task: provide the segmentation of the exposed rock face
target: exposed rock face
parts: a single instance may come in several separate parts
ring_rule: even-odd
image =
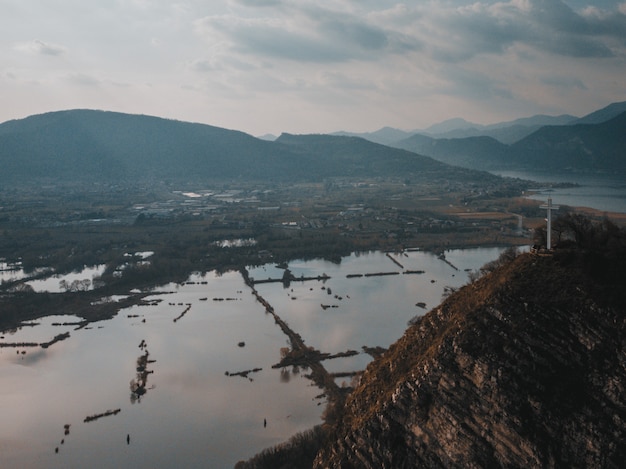
[[[367,369],[359,385],[348,399],[330,444],[318,453],[315,468],[388,468],[423,467],[437,468],[532,467],[623,467],[626,456],[626,315],[623,271],[608,260],[609,269],[577,252],[547,257],[525,254],[457,292],[407,330],[404,336]]]

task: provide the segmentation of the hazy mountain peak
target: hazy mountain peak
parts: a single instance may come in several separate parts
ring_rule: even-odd
[[[440,134],[455,130],[463,129],[478,128],[483,126],[479,124],[472,123],[462,118],[456,118],[452,118],[433,125],[423,130],[423,132],[434,134]]]
[[[584,116],[576,121],[576,123],[581,124],[596,124],[600,123],[605,122],[613,118],[626,111],[626,101],[622,102],[612,103],[605,107],[599,110],[593,112]]]
[[[258,139],[268,141],[274,141],[278,138],[276,135],[272,134],[263,134],[265,135],[257,136]]]

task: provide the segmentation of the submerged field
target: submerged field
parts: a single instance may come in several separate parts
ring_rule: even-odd
[[[247,287],[239,272],[195,274],[183,282],[166,284],[150,291],[143,303],[123,309],[113,319],[80,325],[80,318],[50,317],[2,333],[1,344],[46,342],[58,334],[69,333],[69,337],[47,348],[18,346],[0,347],[0,379],[7,384],[1,392],[0,408],[4,417],[0,432],[3,467],[69,467],[87,463],[94,467],[139,464],[165,468],[183,462],[188,466],[231,467],[238,461],[321,422],[328,396],[306,377],[311,371],[306,367],[272,367],[281,361],[281,349],[290,346],[288,338]],[[362,370],[371,359],[362,347],[386,347],[400,336],[410,319],[438,303],[446,286],[455,287],[467,282],[467,269],[475,269],[498,256],[501,249],[448,251],[445,261],[430,253],[414,252],[388,256],[379,251],[346,257],[338,264],[323,261],[294,261],[287,265],[295,278],[327,275],[326,281],[292,281],[287,287],[280,282],[256,284],[257,291],[308,347],[332,355],[354,349],[357,355],[321,361],[327,372],[339,374],[335,381],[339,388],[349,386],[355,372]],[[271,264],[248,268],[249,275],[256,280],[275,278],[285,271]],[[397,275],[369,276],[364,275],[393,271]],[[136,393],[137,383],[142,381],[144,392]],[[67,436],[63,426],[70,425]]]

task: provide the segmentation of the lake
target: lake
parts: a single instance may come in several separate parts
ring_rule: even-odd
[[[492,173],[505,177],[526,179],[541,183],[572,183],[578,185],[574,187],[560,188],[551,188],[543,186],[528,188],[535,193],[528,197],[545,202],[550,195],[555,205],[567,205],[573,207],[587,207],[603,211],[621,213],[626,213],[626,178],[615,175],[604,175],[573,173],[558,173],[510,171],[500,171]]]
[[[239,272],[223,273],[194,274],[183,284],[168,284],[155,289],[147,303],[122,310],[115,318],[78,328],[73,317],[48,317],[1,334],[0,344],[44,343],[65,332],[70,336],[45,348],[24,345],[0,348],[0,468],[133,467],[169,468],[173,467],[232,468],[234,464],[319,423],[326,403],[320,392],[305,376],[307,370],[271,368],[280,361],[280,349],[288,345],[287,338],[245,284]],[[288,267],[296,278],[329,275],[327,281],[293,281],[286,289],[282,283],[258,283],[255,288],[306,343],[324,352],[337,353],[351,349],[361,352],[355,356],[322,362],[330,372],[363,370],[372,357],[362,352],[363,346],[388,346],[402,335],[409,320],[440,303],[445,286],[458,287],[468,282],[468,272],[500,256],[501,248],[446,251],[445,261],[430,253],[416,252],[388,255],[381,252],[354,254],[336,264],[321,260],[291,262]],[[254,280],[282,277],[284,271],[270,264],[248,269]],[[356,276],[382,272],[396,274],[383,276]],[[132,393],[140,382],[145,393]],[[337,384],[348,384],[350,378],[341,378]],[[232,375],[251,370],[246,376]],[[415,304],[425,302],[426,310]],[[49,285],[59,285],[56,278]]]

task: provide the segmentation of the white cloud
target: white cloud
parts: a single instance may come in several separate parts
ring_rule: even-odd
[[[47,43],[39,40],[28,41],[30,42],[19,43],[14,46],[16,50],[29,53],[38,55],[55,56],[59,56],[64,55],[68,50],[63,46],[51,43]]]
[[[365,11],[356,7],[346,8],[344,3],[332,2],[317,3],[277,1],[261,2],[263,16],[247,17],[250,12],[245,6],[260,6],[259,2],[239,0],[236,5],[240,6],[228,15],[206,17],[196,23],[198,32],[209,40],[224,42],[235,53],[301,62],[335,63],[339,62],[376,60],[392,54],[410,54],[425,49],[433,60],[448,62],[464,61],[481,54],[502,54],[514,44],[524,44],[543,52],[574,57],[608,57],[614,55],[614,41],[626,39],[626,24],[624,15],[595,8],[584,10],[579,14],[560,1],[514,0],[506,2],[433,2],[415,5],[398,4]]]
[[[626,3],[607,0],[426,0],[418,3],[389,0],[187,0],[120,0],[115,2],[34,0],[24,3],[0,0],[0,75],[3,79],[0,101],[14,103],[0,108],[0,121],[22,114],[15,96],[28,96],[37,82],[35,105],[49,111],[71,95],[66,107],[82,99],[81,107],[107,108],[107,103],[125,112],[155,113],[258,132],[334,130],[330,126],[370,130],[387,125],[406,128],[431,125],[434,119],[455,117],[474,108],[473,121],[490,121],[520,117],[519,112],[578,113],[625,98],[622,76],[626,76]],[[282,128],[253,128],[281,122]],[[293,127],[313,123],[317,127],[308,129]]]
[[[82,86],[97,86],[101,84],[100,80],[92,76],[82,73],[75,73],[67,76],[66,79],[70,84]]]
[[[546,84],[560,89],[567,88],[571,88],[579,90],[586,90],[587,88],[583,82],[583,81],[578,78],[569,76],[559,75],[545,75],[540,77],[541,82]]]

